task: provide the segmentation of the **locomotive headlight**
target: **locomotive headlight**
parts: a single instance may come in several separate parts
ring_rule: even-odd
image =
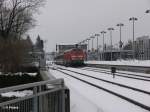
[[[82,60],[83,58],[83,56],[82,55],[74,56],[75,55],[71,56],[71,59],[74,60]]]

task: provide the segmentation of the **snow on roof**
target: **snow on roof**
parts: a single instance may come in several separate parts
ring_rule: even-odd
[[[11,74],[13,73],[4,74],[8,76],[10,75],[10,76],[14,75],[17,76],[17,75],[21,76],[25,74],[29,75],[30,76],[37,76],[39,74],[37,73],[25,73],[19,72],[15,73]],[[0,76],[2,74],[0,71]]]

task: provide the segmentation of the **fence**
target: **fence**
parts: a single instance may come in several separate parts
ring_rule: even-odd
[[[0,112],[70,112],[70,99],[69,90],[64,86],[64,82],[63,79],[55,79],[57,80],[45,81],[39,82],[22,85],[12,87],[4,88],[0,89]],[[31,94],[28,94],[22,97],[15,97],[5,98],[3,97],[3,93],[15,92],[20,91],[20,92],[26,90],[31,91]]]

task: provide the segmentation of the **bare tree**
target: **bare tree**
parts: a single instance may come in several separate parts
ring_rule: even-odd
[[[0,0],[0,55],[0,65],[3,71],[8,71],[6,72],[12,71],[16,71],[17,67],[21,65],[23,61],[23,55],[27,46],[27,44],[23,41],[22,36],[25,33],[31,28],[35,26],[35,21],[33,15],[36,11],[37,12],[40,6],[44,5],[44,0]]]
[[[36,24],[34,24],[33,13],[37,11],[40,6],[43,5],[44,1],[45,0],[0,0],[0,29],[1,37],[3,37],[5,39],[10,38],[10,35],[16,38],[17,38],[23,34],[27,31]]]

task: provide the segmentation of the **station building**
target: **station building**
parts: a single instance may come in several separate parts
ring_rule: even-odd
[[[140,36],[142,37],[138,37],[134,42],[134,48],[135,58],[139,60],[150,60],[150,37],[148,36]],[[113,48],[112,51],[110,49],[110,48],[108,49],[103,50],[105,51],[101,51],[97,52],[97,51],[92,52],[92,51],[88,53],[89,57],[88,59],[91,60],[103,60],[107,61],[111,60],[111,54],[112,52],[112,60],[115,60],[120,59],[120,49],[118,48]],[[133,57],[133,51],[132,46],[131,44],[131,48],[124,50],[126,49],[122,49],[121,52],[121,59],[132,59]]]
[[[140,60],[150,60],[150,37],[148,36],[141,36],[143,37],[138,37],[135,42],[135,48],[136,58]]]

